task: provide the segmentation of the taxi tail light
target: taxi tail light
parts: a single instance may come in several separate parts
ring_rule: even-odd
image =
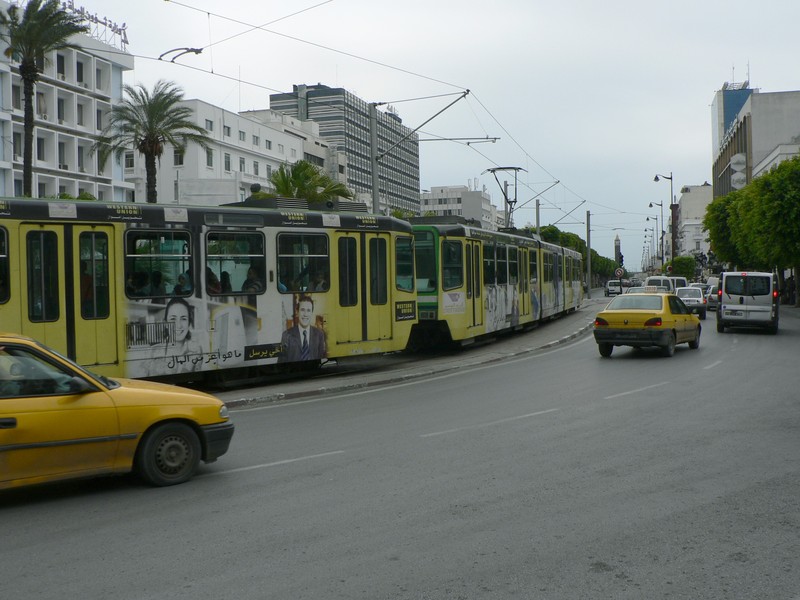
[[[644,324],[645,326],[656,327],[661,327],[662,325],[662,318],[660,317],[653,317],[655,318],[648,319]]]
[[[596,327],[607,327],[609,324],[605,319],[598,317],[595,318],[594,325]]]

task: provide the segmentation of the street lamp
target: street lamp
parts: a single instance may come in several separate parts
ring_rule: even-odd
[[[654,182],[659,182],[661,178],[668,179],[670,183],[670,202],[669,202],[671,221],[671,242],[672,240],[671,253],[672,257],[674,260],[677,249],[677,224],[676,220],[677,214],[676,206],[674,202],[673,183],[673,173],[670,172],[669,176],[665,175],[656,174],[654,178]],[[662,216],[662,225],[663,223],[663,214]]]
[[[651,246],[655,252],[655,227],[644,227],[645,235],[645,243],[648,248],[648,255]],[[648,261],[648,272],[653,266],[653,258],[651,254]],[[648,241],[648,235],[650,235],[650,239]]]
[[[655,203],[651,202],[648,207],[651,208],[655,205],[659,206],[661,210],[661,226],[659,230],[660,249],[661,261],[662,272],[663,274],[664,258],[664,238],[663,207],[663,203]],[[658,227],[658,218],[656,217],[652,218],[648,216],[646,219],[647,221],[654,220],[656,221],[656,227]]]

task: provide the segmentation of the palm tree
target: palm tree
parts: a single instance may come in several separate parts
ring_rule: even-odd
[[[183,92],[175,83],[159,80],[150,91],[142,83],[135,86],[124,85],[125,100],[111,108],[107,125],[103,129],[99,139],[92,147],[93,152],[98,151],[101,164],[112,154],[119,158],[132,148],[144,156],[146,177],[146,197],[148,203],[157,203],[157,162],[163,154],[166,145],[170,144],[179,152],[184,152],[188,142],[194,142],[208,150],[211,139],[204,128],[194,123],[192,119],[193,112],[191,108],[179,104],[183,99]]]
[[[69,13],[62,9],[61,4],[58,0],[29,0],[21,15],[19,6],[11,5],[6,12],[0,11],[0,38],[8,44],[4,52],[6,57],[19,62],[19,71],[23,84],[24,121],[23,164],[23,195],[28,197],[32,195],[33,170],[34,88],[44,67],[46,55],[53,51],[68,49],[77,49],[81,46],[68,41],[73,35],[89,32],[89,28],[77,14]]]
[[[274,186],[276,195],[284,197],[304,199],[311,203],[319,203],[339,197],[352,198],[354,194],[343,184],[335,181],[313,164],[303,159],[293,164],[283,164],[272,175],[270,179]]]

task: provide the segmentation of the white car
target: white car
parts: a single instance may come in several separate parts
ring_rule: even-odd
[[[707,301],[701,289],[697,287],[678,287],[675,291],[675,293],[692,312],[698,315],[701,320],[705,320],[707,312]]]

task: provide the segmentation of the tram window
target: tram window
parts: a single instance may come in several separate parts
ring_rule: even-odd
[[[215,295],[262,294],[265,290],[265,242],[261,232],[225,231],[223,232],[209,232],[206,241],[206,283],[208,294]]]
[[[58,240],[55,232],[47,231],[28,232],[27,241],[28,315],[31,322],[57,321],[59,317],[59,279]]]
[[[170,295],[187,296],[194,290],[195,279],[192,269],[190,234],[185,231],[149,231],[131,230],[126,235],[125,279],[127,296],[134,298],[163,298]]]
[[[486,285],[495,285],[495,244],[487,243],[483,245],[484,283]]]
[[[507,245],[499,244],[496,247],[497,264],[496,262],[496,280],[498,285],[504,285],[508,283]]]
[[[278,286],[280,291],[289,293],[304,291],[326,291],[330,289],[330,263],[327,234],[278,234]]]
[[[378,238],[369,239],[369,260],[370,282],[370,300],[372,305],[382,305],[386,304],[388,300],[387,269],[387,245],[386,240]]]
[[[444,290],[459,288],[463,286],[463,262],[462,243],[459,241],[444,241],[442,244],[442,278]]]
[[[356,240],[353,238],[346,237],[338,239],[338,254],[339,300],[340,306],[356,306],[358,303],[357,267],[358,263],[357,259]]]
[[[473,272],[472,249],[472,245],[467,245],[465,249],[466,251],[466,283],[467,291],[466,289],[467,298],[472,298],[473,284]]]
[[[10,296],[10,282],[9,277],[10,275],[8,249],[8,236],[6,230],[0,227],[0,303],[4,303],[8,301]]]
[[[414,265],[413,238],[402,236],[396,239],[396,285],[397,289],[410,292],[414,290]]]
[[[538,280],[538,249],[532,249],[529,254],[529,266],[530,280],[531,284],[535,285]]]
[[[105,233],[95,232],[82,232],[79,238],[79,249],[80,263],[79,284],[81,308],[81,316],[85,319],[101,319],[109,317],[109,250],[108,237]]]
[[[519,279],[518,266],[518,248],[514,247],[508,247],[508,265],[509,283],[513,285],[517,284]]]
[[[416,277],[416,285],[419,292],[432,292],[436,290],[437,275],[435,250],[432,232],[426,231],[414,232],[414,242]]]

